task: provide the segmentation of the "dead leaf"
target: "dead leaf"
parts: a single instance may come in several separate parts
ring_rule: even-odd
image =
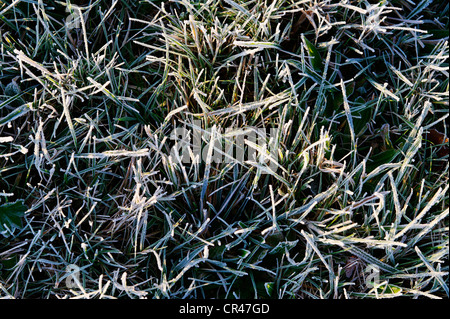
[[[438,157],[442,158],[443,157],[447,156],[449,153],[449,148],[448,144],[449,142],[449,138],[445,136],[445,134],[438,131],[434,129],[430,129],[429,131],[428,129],[427,139],[432,143],[435,145],[443,145],[438,149],[437,153]]]

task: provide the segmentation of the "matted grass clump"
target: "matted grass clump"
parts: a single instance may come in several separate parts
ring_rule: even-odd
[[[444,1],[423,0],[261,1],[220,0],[134,1],[76,1],[0,0],[0,296],[7,298],[388,298],[402,296],[413,298],[448,298],[449,207],[448,186],[448,54],[449,5]]]

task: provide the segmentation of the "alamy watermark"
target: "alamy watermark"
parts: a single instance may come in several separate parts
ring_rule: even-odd
[[[67,278],[66,276],[65,283],[66,287],[70,289],[79,288],[81,284],[80,281],[80,269],[77,265],[73,264],[70,264],[65,268],[65,272],[68,273]]]
[[[66,12],[70,12],[65,21],[65,25],[68,30],[75,29],[79,29],[81,26],[81,19],[84,18],[80,7],[76,5],[71,5],[66,7]]]
[[[380,282],[380,269],[377,265],[373,264],[369,264],[365,267],[364,272],[364,279],[366,287],[370,289],[376,287]]]
[[[208,164],[219,163],[231,163],[250,164],[262,168],[261,173],[275,172],[278,165],[279,128],[270,128],[266,129],[249,126],[242,128],[235,128],[229,127],[225,128],[214,126],[203,130],[201,120],[194,120],[192,124],[187,125],[173,129],[170,135],[170,139],[175,142],[170,153],[171,157],[184,164],[204,162]]]
[[[358,280],[360,284],[364,284],[366,288],[370,289],[378,286],[380,282],[380,268],[375,264],[367,264],[362,260],[357,257],[353,256],[348,259],[347,263],[344,268],[345,270],[346,277],[353,281]]]

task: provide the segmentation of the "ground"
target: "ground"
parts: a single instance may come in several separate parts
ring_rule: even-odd
[[[448,114],[448,3],[434,0],[336,1],[189,0],[177,1],[51,1],[19,0],[0,2],[0,296],[4,298],[228,298],[448,298]]]

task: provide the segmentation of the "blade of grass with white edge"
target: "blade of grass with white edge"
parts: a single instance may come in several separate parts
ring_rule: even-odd
[[[69,97],[66,98],[65,91],[63,87],[60,88],[61,93],[61,97],[63,105],[63,112],[67,122],[69,130],[72,136],[74,143],[74,145],[77,145],[77,140],[73,124],[70,114],[70,112],[68,102]]]
[[[341,79],[340,85],[341,87],[341,91],[343,96],[344,106],[345,113],[347,118],[347,122],[349,126],[350,133],[353,153],[353,159],[352,164],[353,162],[353,169],[356,162],[357,150],[356,152],[357,147],[356,143],[355,136],[353,121],[350,108],[348,101],[344,82],[342,78]]]
[[[431,102],[427,101],[424,104],[421,115],[419,116],[406,141],[402,149],[404,153],[407,153],[410,148],[411,148],[412,144],[416,143],[419,135],[418,132],[422,128],[422,124],[431,108],[432,104]]]
[[[239,53],[229,57],[223,61],[225,62],[217,68],[215,70],[215,74],[218,74],[220,70],[230,64],[230,62],[231,62],[241,57],[247,56],[248,55],[252,56],[258,52],[262,51],[263,49],[263,47],[257,47],[259,48],[245,50]]]
[[[109,83],[109,81],[102,85],[90,77],[87,77],[88,81],[92,83],[98,90],[103,92],[106,96],[115,102],[119,105],[133,112],[135,115],[140,116],[139,111],[132,107],[126,103],[124,103],[115,95],[107,89],[106,88],[106,87]]]
[[[337,239],[341,241],[347,245],[348,244],[365,244],[372,247],[383,248],[389,248],[393,246],[402,247],[407,247],[408,245],[404,243],[398,241],[386,240],[379,240],[368,238],[355,238],[349,237],[335,236],[335,239]]]
[[[380,174],[389,169],[392,171],[393,170],[401,167],[402,165],[402,163],[386,163],[388,164],[383,164],[379,166],[371,172],[366,176],[364,178],[364,182],[367,181],[369,181],[374,177]]]
[[[443,196],[447,193],[449,187],[448,183],[444,188],[440,188],[438,189],[433,197],[422,210],[412,221],[407,224],[405,228],[404,228],[394,236],[394,239],[397,239],[403,236],[406,232],[412,228],[414,228],[418,225],[421,220],[432,207],[440,202]]]
[[[399,197],[396,183],[395,182],[391,171],[388,171],[388,175],[390,182],[392,190],[393,199],[395,211],[395,218],[392,224],[392,227],[390,231],[391,234],[395,234],[397,230],[397,228],[400,223],[402,216],[402,210],[400,206]]]
[[[203,221],[204,220],[208,219],[206,211],[204,213],[204,207],[205,195],[207,190],[209,177],[210,173],[212,157],[212,155],[214,148],[216,136],[216,127],[215,124],[212,128],[210,135],[209,147],[207,153],[205,172],[204,176],[203,181],[200,198],[200,213],[203,217]]]
[[[443,212],[434,218],[434,220],[427,224],[426,225],[415,237],[408,242],[408,246],[411,247],[413,246],[421,239],[427,234],[442,220],[449,217],[449,208],[446,208]]]
[[[406,77],[403,73],[398,70],[393,66],[390,63],[386,62],[386,63],[388,66],[398,77],[400,79],[409,86],[412,87],[415,85],[408,79]]]
[[[281,104],[285,103],[291,98],[284,93],[281,93],[274,96],[269,97],[262,100],[241,104],[239,103],[230,107],[225,108],[213,111],[206,113],[194,114],[198,116],[204,115],[213,116],[226,114],[230,114],[230,116],[235,116],[242,113],[256,109],[261,110],[267,109],[272,109],[277,106]]]
[[[368,77],[368,81],[378,90],[385,95],[390,97],[394,99],[397,102],[401,101],[400,100],[400,98],[393,93],[388,90],[387,87],[388,83],[384,83],[384,85],[382,85],[369,78]]]
[[[6,137],[0,137],[0,143],[6,143],[14,141],[14,138],[12,136],[8,136]]]
[[[395,186],[399,185],[403,178],[406,172],[406,169],[410,164],[413,160],[414,157],[422,146],[422,141],[423,127],[420,127],[414,142],[410,146],[406,152],[405,157],[400,168],[399,173],[398,172],[395,182]]]
[[[105,151],[101,153],[103,155],[107,157],[116,156],[135,157],[140,157],[147,156],[149,151],[148,147],[143,149],[135,151],[121,150]]]
[[[437,280],[448,296],[449,294],[449,290],[448,286],[442,276],[442,275],[437,272],[422,253],[419,248],[420,247],[415,246],[414,248],[417,254],[422,261],[429,270],[430,271],[430,275],[432,276]]]
[[[413,10],[411,11],[407,17],[407,19],[411,19],[412,18],[421,12],[430,5],[433,1],[434,0],[422,0],[419,4],[415,5]]]
[[[318,194],[311,200],[306,204],[302,206],[291,211],[286,212],[286,214],[285,214],[287,218],[298,214],[303,213],[299,218],[295,220],[296,223],[300,222],[304,221],[303,220],[312,210],[318,203],[334,195],[339,189],[338,185],[337,184],[333,184],[325,191],[319,194]]]
[[[241,12],[248,17],[253,20],[253,21],[256,25],[258,23],[255,18],[253,14],[252,14],[247,10],[243,7],[235,2],[231,0],[224,0],[226,3],[230,5],[234,8]]]
[[[317,247],[314,241],[313,236],[312,234],[308,234],[303,230],[301,230],[301,234],[306,240],[308,244],[314,251],[328,270],[330,274],[333,274],[333,278],[335,277],[334,272],[331,266],[326,261],[319,249]]]
[[[355,246],[351,245],[345,245],[348,250],[348,251],[370,264],[373,264],[377,266],[381,269],[387,272],[392,273],[397,273],[400,271],[394,267],[391,266],[384,263],[378,259],[367,253],[361,249]]]
[[[278,45],[272,42],[265,42],[245,41],[241,41],[237,40],[233,42],[233,45],[241,47],[251,47],[263,49],[267,48],[271,48],[278,49]]]
[[[83,14],[80,7],[78,6],[74,8],[78,11],[78,16],[81,23],[81,27],[83,35],[84,44],[86,53],[86,59],[88,66],[89,69],[90,67],[90,56],[88,42],[88,38],[86,30],[85,21]]]
[[[29,105],[27,104],[22,104],[24,105],[20,106],[11,112],[9,114],[2,118],[0,118],[0,127],[1,127],[6,124],[11,122],[20,117],[26,114],[31,110]]]
[[[13,7],[21,1],[22,0],[16,0],[14,1],[13,1],[10,5],[5,8],[0,12],[0,16],[2,16],[7,12],[8,12],[9,9]],[[7,4],[5,3],[4,3],[5,5]]]
[[[279,231],[280,230],[278,225],[276,221],[276,211],[275,206],[276,206],[274,197],[273,188],[271,184],[270,183],[269,187],[271,203],[272,217],[272,226],[262,231],[261,233],[264,237],[265,233],[266,233],[277,230]]]
[[[34,61],[25,55],[24,52],[16,49],[14,51],[15,55],[16,53],[16,58],[20,63],[25,62],[30,65],[41,71],[43,75],[47,75],[52,78],[55,78],[60,81],[63,80],[60,75],[53,73],[52,73],[39,63]]]

